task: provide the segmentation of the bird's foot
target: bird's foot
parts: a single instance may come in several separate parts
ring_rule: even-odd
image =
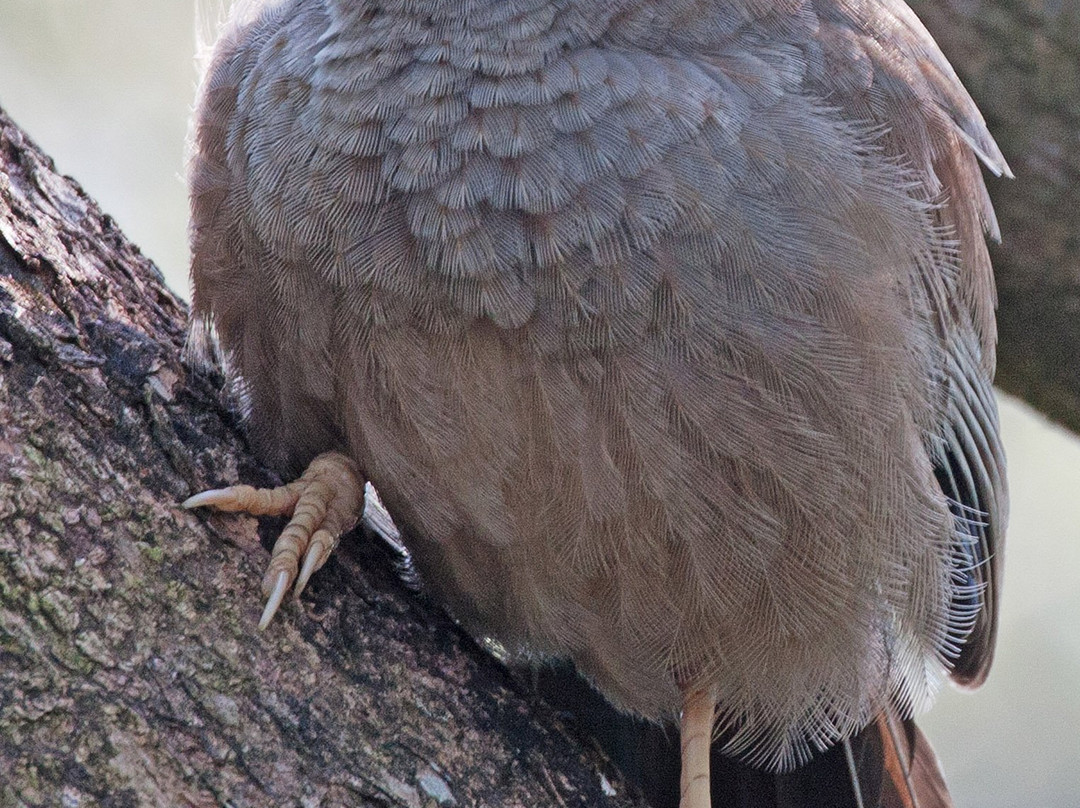
[[[355,463],[345,455],[328,451],[312,460],[300,478],[286,485],[271,489],[257,489],[244,484],[206,491],[187,499],[181,506],[188,508],[209,506],[222,511],[245,512],[252,515],[268,515],[291,516],[290,521],[275,542],[263,582],[263,593],[267,601],[258,625],[261,630],[272,620],[290,586],[295,582],[295,595],[299,596],[313,573],[323,565],[337,546],[340,536],[356,525],[362,515],[364,504],[364,480]]]
[[[683,693],[683,705],[680,729],[681,765],[680,784],[680,808],[711,808],[710,755],[714,725],[715,699],[707,690],[697,690],[685,689]]]

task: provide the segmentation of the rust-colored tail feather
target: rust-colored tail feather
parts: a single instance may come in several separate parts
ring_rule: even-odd
[[[901,721],[894,713],[888,712],[879,717],[876,723],[863,732],[876,730],[880,736],[883,751],[882,760],[886,776],[883,783],[881,808],[953,808],[953,803],[949,794],[937,757],[928,740],[912,720]]]

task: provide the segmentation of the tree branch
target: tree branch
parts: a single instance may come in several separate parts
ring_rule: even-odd
[[[256,633],[261,572],[267,558],[255,519],[185,513],[175,503],[193,491],[238,479],[262,485],[273,480],[250,457],[234,417],[217,397],[221,381],[194,373],[180,361],[187,311],[151,265],[73,181],[55,175],[52,163],[0,112],[0,772],[0,804],[17,806],[260,805],[543,806],[631,805],[627,798],[602,798],[601,770],[618,783],[611,768],[564,731],[551,711],[526,699],[510,675],[433,607],[401,585],[385,544],[356,540],[317,576],[301,604],[288,606],[267,632]],[[267,522],[267,538],[281,527]]]

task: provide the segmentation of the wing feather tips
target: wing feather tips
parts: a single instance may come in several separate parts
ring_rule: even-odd
[[[952,649],[944,649],[951,662],[950,677],[957,686],[972,690],[983,683],[993,662],[1005,529],[1008,513],[1004,450],[1000,440],[996,402],[990,380],[980,372],[969,346],[954,346],[947,371],[950,388],[949,403],[942,428],[940,449],[935,461],[935,475],[955,517],[954,575],[957,583],[950,616]]]

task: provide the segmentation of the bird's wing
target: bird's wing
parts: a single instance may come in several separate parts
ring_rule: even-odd
[[[941,357],[937,360],[941,397],[930,421],[921,424],[943,493],[950,499],[956,521],[954,563],[961,592],[952,606],[953,680],[964,685],[978,685],[986,676],[992,657],[1007,505],[1003,454],[991,384],[995,359],[995,286],[985,237],[998,238],[998,227],[979,165],[980,159],[994,175],[1012,175],[976,106],[927,30],[902,0],[813,0],[810,4],[710,2],[704,14],[697,3],[669,3],[657,47],[692,54],[700,63],[717,65],[757,82],[747,90],[762,96],[780,87],[813,97],[871,135],[872,145],[909,174],[911,194],[930,206],[939,238],[930,259],[918,263],[919,282],[930,309]],[[659,27],[659,15],[652,16],[652,26]],[[819,155],[819,166],[833,164]]]
[[[1007,509],[1007,495],[996,405],[991,388],[996,340],[994,282],[985,236],[999,238],[998,227],[978,162],[997,176],[1012,174],[975,104],[924,26],[902,0],[857,0],[840,4],[817,0],[814,5],[820,20],[818,50],[812,60],[807,82],[831,102],[882,132],[880,142],[890,155],[910,166],[928,201],[937,205],[938,226],[950,237],[956,254],[936,263],[939,272],[923,279],[934,302],[946,358],[943,380],[947,393],[934,456],[937,477],[957,519],[957,572],[968,592],[953,602],[959,624],[965,624],[951,675],[961,685],[976,686],[984,680],[992,661]]]

